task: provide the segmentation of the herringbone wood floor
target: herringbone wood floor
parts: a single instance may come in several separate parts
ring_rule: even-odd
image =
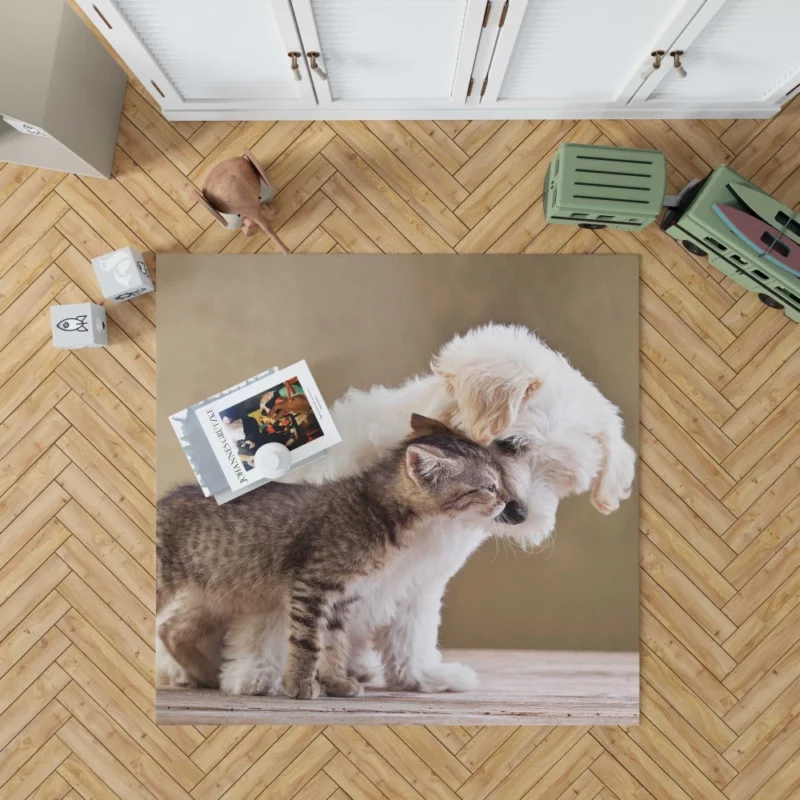
[[[791,206],[800,205],[800,102],[772,121],[572,122],[167,123],[136,84],[128,87],[112,180],[103,182],[7,164],[0,171],[0,794],[5,798],[270,798],[553,798],[800,798],[800,330],[652,227],[636,234],[546,226],[539,198],[545,167],[562,140],[662,148],[669,158],[671,190],[725,161]],[[642,497],[641,542],[642,724],[633,728],[157,728],[153,723],[155,301],[152,294],[109,309],[111,347],[69,353],[50,345],[48,305],[99,298],[88,258],[128,243],[148,251],[239,252],[274,251],[264,237],[230,236],[196,203],[192,190],[216,160],[251,148],[278,184],[279,232],[296,252],[620,252],[641,254]]]

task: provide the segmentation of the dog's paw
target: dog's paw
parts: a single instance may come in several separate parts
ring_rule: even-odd
[[[223,692],[234,695],[261,695],[278,696],[283,693],[282,678],[281,672],[269,664],[238,664],[234,662],[229,662],[223,666],[220,678],[220,687]]]
[[[332,697],[353,697],[362,695],[364,691],[362,685],[357,679],[352,677],[342,678],[329,678],[321,677],[320,681],[326,695]]]
[[[355,678],[362,683],[370,683],[380,678],[383,672],[380,657],[375,650],[369,648],[361,651],[353,655],[348,666],[348,675]]]
[[[189,678],[185,670],[171,655],[167,650],[162,641],[160,636],[156,636],[155,648],[156,662],[156,688],[181,687],[192,687],[192,682]]]
[[[156,688],[168,688],[173,687],[190,688],[194,688],[193,683],[187,674],[185,670],[176,664],[174,668],[158,670],[156,678]]]
[[[413,675],[402,679],[390,682],[389,689],[396,691],[411,691],[423,693],[464,692],[474,691],[478,685],[478,677],[474,670],[467,666],[456,662],[442,663],[420,670]]]
[[[284,691],[287,696],[303,700],[311,700],[316,699],[320,696],[321,690],[320,684],[315,678],[296,680],[284,679]]]

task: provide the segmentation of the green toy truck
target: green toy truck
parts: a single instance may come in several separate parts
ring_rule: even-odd
[[[762,302],[773,308],[783,309],[790,319],[800,323],[800,278],[762,258],[731,230],[725,224],[713,209],[713,204],[725,204],[744,210],[735,195],[728,190],[728,184],[741,184],[759,189],[727,166],[721,166],[699,183],[681,194],[678,206],[667,210],[660,224],[661,229],[673,238],[681,242],[686,250],[697,256],[708,256],[711,264],[742,286],[757,293]]]
[[[728,184],[749,187],[764,195],[759,189],[727,166],[721,166],[701,181],[693,181],[677,196],[666,196],[666,158],[660,151],[565,143],[560,146],[547,171],[544,184],[543,200],[546,217],[549,223],[571,224],[590,229],[611,228],[636,232],[656,221],[665,204],[667,208],[659,226],[695,256],[708,257],[711,264],[745,288],[756,293],[764,304],[784,311],[790,319],[800,323],[800,276],[762,256],[724,223],[713,206],[729,206],[749,212],[728,188]],[[779,208],[788,225],[795,226],[795,214],[773,202]],[[797,236],[793,226],[786,235]]]

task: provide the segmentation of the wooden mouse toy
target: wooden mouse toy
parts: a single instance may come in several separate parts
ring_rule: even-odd
[[[290,251],[271,226],[270,220],[276,213],[275,207],[269,202],[274,195],[274,190],[266,174],[249,150],[245,150],[244,156],[226,159],[215,166],[208,175],[200,199],[216,219],[226,228],[235,228],[241,225],[246,236],[252,236],[260,226],[276,243],[283,253],[288,254]],[[261,194],[262,182],[268,189],[268,197],[264,201]],[[234,218],[225,219],[224,214]]]

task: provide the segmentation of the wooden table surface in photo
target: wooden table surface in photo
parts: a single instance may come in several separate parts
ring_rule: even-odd
[[[479,674],[480,685],[477,691],[465,693],[424,694],[388,691],[371,687],[359,698],[320,698],[314,701],[301,701],[284,697],[231,696],[218,691],[181,689],[157,690],[156,717],[159,724],[362,724],[507,725],[531,724],[544,725],[633,725],[639,723],[639,655],[634,652],[603,653],[599,652],[445,650],[445,660],[468,664]]]

